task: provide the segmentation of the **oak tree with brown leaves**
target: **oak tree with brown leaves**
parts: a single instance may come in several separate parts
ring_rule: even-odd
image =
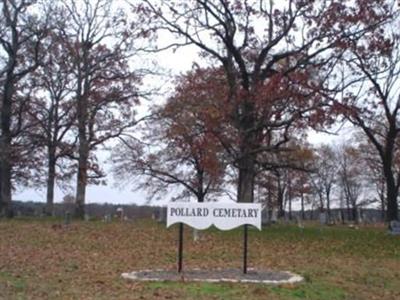
[[[70,58],[71,64],[70,68],[72,73],[74,84],[74,98],[77,115],[76,131],[77,135],[77,169],[76,208],[75,213],[76,217],[83,217],[86,191],[87,184],[91,182],[97,183],[104,175],[98,163],[94,151],[111,139],[117,137],[126,129],[136,124],[135,117],[135,108],[138,104],[138,85],[141,81],[138,73],[133,71],[129,63],[129,59],[136,51],[134,46],[135,38],[142,34],[141,29],[137,34],[135,26],[129,26],[126,15],[121,9],[114,6],[115,2],[103,0],[90,1],[86,0],[80,2],[65,0],[62,7],[66,22],[63,31],[65,50]]]
[[[312,94],[321,88],[339,54],[331,49],[349,39],[357,39],[367,31],[387,18],[387,12],[382,8],[385,1],[361,1],[345,2],[337,0],[311,1],[289,0],[274,6],[274,1],[237,1],[217,0],[161,1],[144,0],[140,9],[154,19],[153,28],[162,32],[166,30],[178,39],[164,48],[178,47],[190,44],[197,46],[205,58],[222,69],[228,89],[228,100],[232,109],[228,111],[232,125],[238,133],[236,163],[238,171],[237,198],[238,202],[253,202],[254,185],[258,153],[278,148],[289,140],[285,133],[298,120],[302,118],[319,122],[326,117],[321,99]],[[265,146],[264,133],[276,129],[279,133],[274,138],[275,144]],[[282,114],[270,114],[271,102],[282,108]]]
[[[194,198],[198,203],[213,199],[211,197],[223,194],[224,173],[227,165],[223,148],[214,131],[221,120],[218,116],[224,101],[224,97],[218,98],[214,88],[217,80],[216,73],[209,70],[196,69],[177,78],[175,91],[165,104],[154,109],[152,116],[147,122],[143,132],[143,138],[141,142],[132,137],[128,138],[121,137],[121,142],[116,148],[114,158],[114,172],[119,180],[137,181],[136,187],[147,189],[153,197],[157,195],[163,197],[173,188],[177,188],[180,192],[174,199],[186,199]],[[223,85],[220,91],[222,96],[224,90]],[[213,89],[206,89],[207,85]]]

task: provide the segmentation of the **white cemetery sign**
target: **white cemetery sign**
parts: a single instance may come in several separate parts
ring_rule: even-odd
[[[176,223],[183,223],[197,229],[202,230],[207,228],[213,225],[219,229],[224,230],[229,230],[244,225],[252,225],[261,230],[261,213],[262,209],[261,204],[255,203],[221,203],[213,202],[201,203],[179,202],[172,202],[168,204],[167,211],[167,227],[168,227]]]

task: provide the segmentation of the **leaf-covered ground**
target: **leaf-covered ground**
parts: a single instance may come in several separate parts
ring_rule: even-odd
[[[149,283],[126,281],[120,277],[121,273],[136,270],[154,268],[174,268],[176,263],[177,226],[166,229],[164,225],[149,220],[123,223],[76,222],[64,229],[57,220],[30,220],[0,221],[0,299],[211,299],[400,299],[400,236],[389,236],[383,228],[362,228],[357,230],[345,227],[319,227],[310,225],[303,229],[292,226],[278,225],[266,228],[261,232],[251,230],[249,236],[249,263],[251,267],[266,269],[287,270],[299,273],[306,278],[306,283],[294,286],[268,286],[252,284],[224,284],[173,282]],[[190,229],[185,227],[184,268],[240,268],[242,253],[242,230],[223,232],[213,229],[202,233],[201,241],[193,242]]]

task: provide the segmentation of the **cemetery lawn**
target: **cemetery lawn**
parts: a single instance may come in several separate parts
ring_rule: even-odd
[[[38,220],[30,219],[0,220],[0,299],[212,299],[356,299],[400,299],[400,236],[389,236],[384,227],[364,227],[353,229],[343,226],[321,227],[310,224],[303,229],[287,225],[276,225],[265,228],[261,231],[249,230],[249,265],[256,268],[293,271],[305,277],[305,282],[297,285],[268,286],[254,284],[167,282],[135,282],[122,279],[121,273],[144,269],[175,268],[176,252],[177,225],[166,230],[165,225],[149,220],[122,223],[118,222],[104,223],[99,221],[75,222],[66,228],[59,225],[62,221],[51,219]],[[185,226],[184,268],[240,268],[242,255],[242,233],[240,229],[224,232],[212,229],[201,233],[201,241],[193,242],[191,230]]]

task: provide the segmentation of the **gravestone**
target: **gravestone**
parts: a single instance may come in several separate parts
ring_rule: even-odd
[[[391,221],[390,224],[390,228],[389,233],[393,235],[400,235],[400,222],[398,221]]]
[[[116,210],[116,212],[117,218],[121,220],[122,222],[124,219],[124,211],[123,207],[118,207]]]
[[[304,229],[304,225],[300,216],[296,216],[296,222],[297,226],[301,229]]]
[[[271,214],[271,223],[276,223],[278,218],[277,217],[277,211],[274,207]]]
[[[65,213],[64,222],[65,225],[69,225],[71,222],[71,213],[68,211]]]
[[[262,212],[262,225],[265,226],[263,225],[268,225],[270,220],[269,219],[269,211],[266,209],[265,208]]]
[[[105,214],[103,219],[104,223],[105,221],[106,223],[111,222],[112,216],[111,218],[111,214]]]
[[[167,210],[166,207],[159,207],[157,210],[158,215],[157,216],[157,222],[162,223],[166,223],[167,214]]]
[[[344,214],[340,213],[339,212],[337,220],[338,222],[339,223],[343,223],[344,222],[343,215]]]
[[[319,216],[320,224],[322,225],[326,225],[327,223],[327,214],[325,212],[321,212]]]
[[[359,206],[357,209],[357,223],[361,224],[362,222],[363,224],[363,219],[362,210]]]
[[[199,241],[200,237],[199,230],[198,230],[194,228],[193,229],[193,241],[195,242]]]

